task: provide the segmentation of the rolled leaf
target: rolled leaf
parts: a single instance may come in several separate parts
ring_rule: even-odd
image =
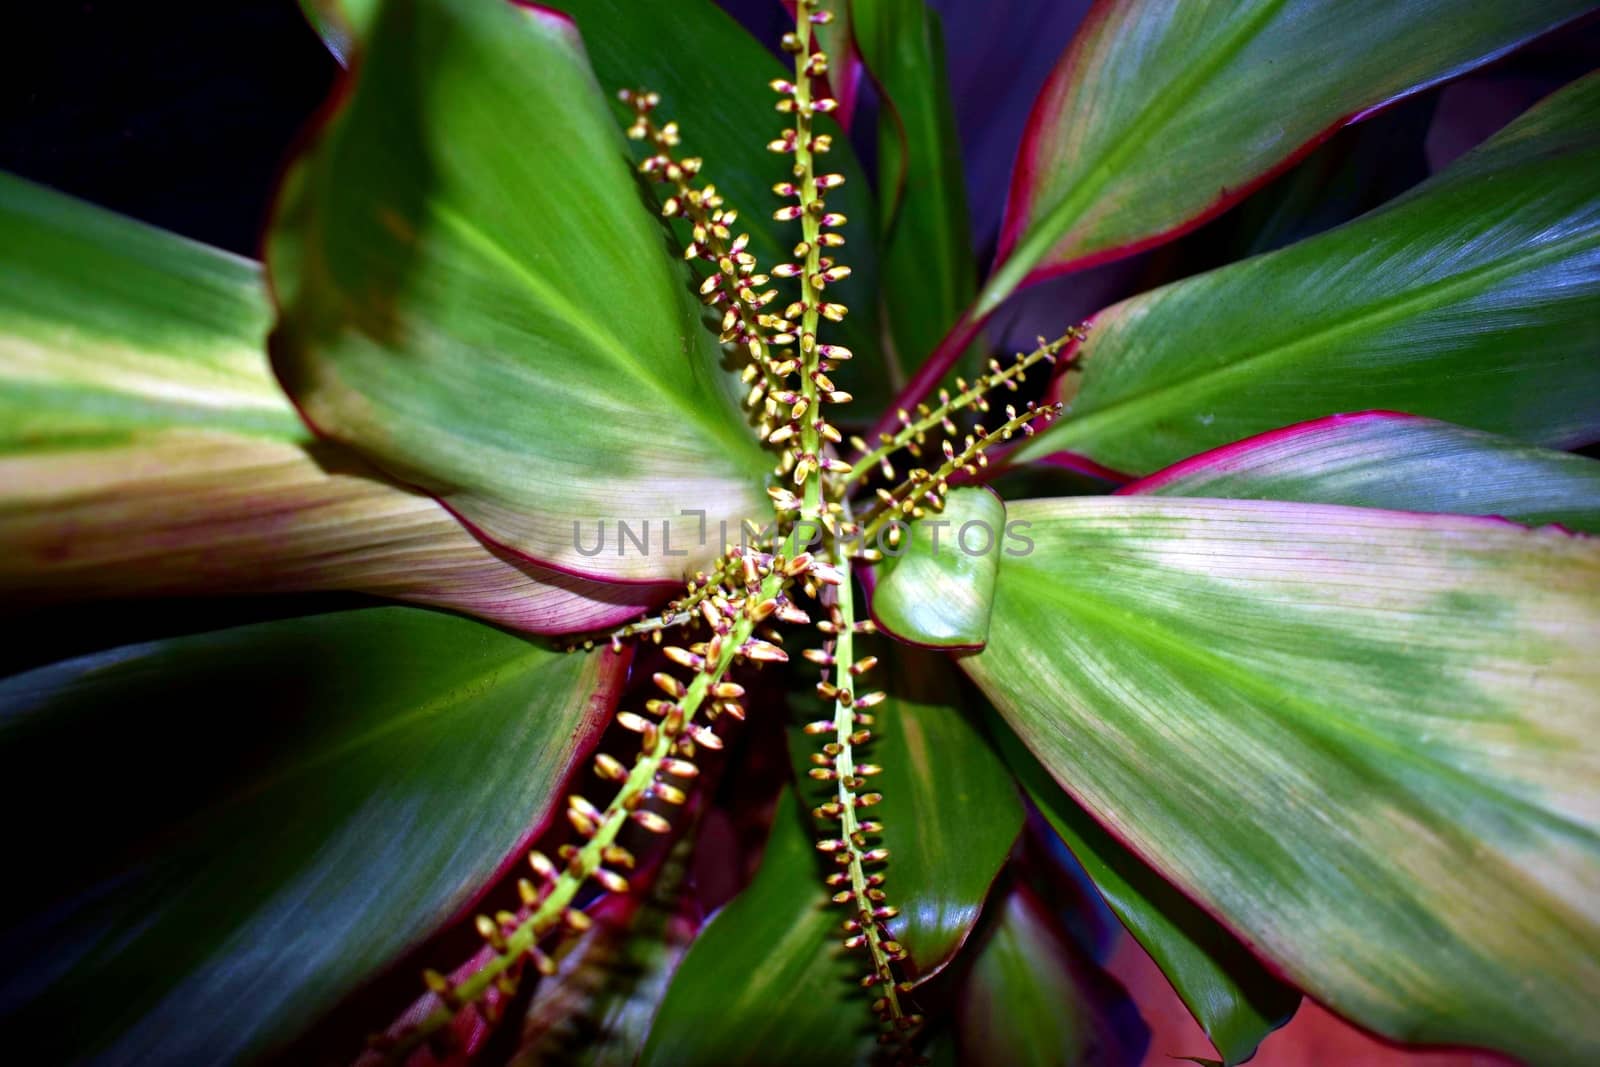
[[[1536,1062],[1582,1062],[1600,1052],[1600,1027],[1585,1006],[1600,981],[1600,760],[1594,739],[1600,735],[1600,545],[1584,536],[1492,520],[1307,504],[1123,497],[1014,502],[1012,520],[1031,522],[1032,555],[1005,559],[997,585],[989,646],[963,662],[1050,774],[1107,828],[1305,991],[1362,1025],[1398,1040],[1490,1046]]]
[[[1235,203],[1334,131],[1387,103],[1473,68],[1590,9],[1588,0],[1556,0],[1492,6],[1465,0],[1231,0],[1202,4],[1173,4],[1165,0],[1134,0],[1092,11],[1037,100],[1015,165],[996,271],[974,308],[985,315],[1027,279],[1119,258],[1185,232]]]
[[[994,581],[1008,538],[1005,505],[996,494],[982,487],[957,487],[948,494],[944,510],[900,527],[904,531],[898,548],[881,539],[884,556],[872,601],[873,618],[884,631],[903,641],[931,648],[968,649],[981,647],[986,639]]]
[[[898,645],[883,646],[880,668],[864,676],[861,685],[880,685],[889,695],[876,711],[872,742],[863,757],[884,770],[871,780],[871,789],[884,797],[871,813],[884,827],[880,840],[890,853],[884,889],[901,913],[887,923],[890,935],[910,952],[906,976],[919,985],[944,969],[964,946],[1021,830],[1024,813],[1012,776],[986,737],[961,705],[961,680],[942,656]],[[811,757],[828,738],[807,736],[797,729],[790,732],[791,757],[809,807],[834,798],[827,785],[810,780]],[[837,824],[817,822],[814,837]],[[818,709],[814,695],[799,697]]]
[[[1302,501],[1429,512],[1498,516],[1531,525],[1558,523],[1579,531],[1600,532],[1600,460],[1542,448],[1438,421],[1388,412],[1364,412],[1315,420],[1263,434],[1195,456],[1118,490],[1119,494]]]
[[[720,548],[682,508],[705,509],[710,528],[771,512],[762,489],[769,465],[739,407],[737,377],[728,373],[684,271],[668,253],[660,226],[643,204],[626,160],[624,140],[591,74],[571,22],[541,9],[466,0],[402,0],[381,9],[346,101],[290,176],[269,245],[268,267],[284,308],[272,345],[279,377],[319,432],[356,446],[386,470],[433,493],[487,537],[524,556],[576,573],[630,581],[674,579]]]
[[[1300,1000],[1299,992],[1276,979],[1236,937],[1123,846],[1055,783],[1004,722],[992,721],[999,748],[1028,796],[1074,855],[1112,911],[1153,960],[1212,1043],[1225,1065],[1240,1064],[1250,1059],[1266,1036],[1289,1020]]]
[[[385,479],[353,453],[313,442],[271,376],[263,348],[269,312],[258,266],[23,182],[0,175],[0,517],[0,587],[12,609],[75,597],[352,590],[464,610],[506,625],[542,632],[580,631],[621,621],[648,606],[658,589],[597,584],[536,566],[479,541],[432,498]]]
[[[447,614],[394,606],[289,620],[111,650],[0,682],[0,797],[30,816],[12,829],[9,846],[30,877],[11,881],[0,946],[15,964],[0,982],[0,1006],[10,1055],[24,1062],[234,1062],[258,1057],[287,1041],[341,998],[467,906],[554,809],[571,766],[603,728],[626,673],[627,657],[607,650],[571,655]]]
[[[1135,297],[1096,315],[1081,354],[1084,371],[1068,414],[1019,450],[1018,459],[1071,451],[1128,474],[1145,474],[1209,448],[1293,423],[1334,413],[1384,408],[1437,418],[1543,445],[1570,446],[1599,436],[1600,352],[1600,201],[1592,175],[1600,164],[1600,76],[1591,76],[1544,100],[1492,139],[1427,182],[1370,214],[1315,238]]]
[[[993,927],[986,934],[960,992],[955,1023],[961,1063],[1014,1065],[1018,1067],[1120,1067],[1141,1062],[1148,1036],[1140,1025],[1126,1026],[1115,1010],[1116,1001],[1126,997],[1110,978],[1097,970],[1058,928],[1042,900],[1027,888],[1018,884],[999,901]]]
[[[879,161],[879,202],[884,231],[882,296],[901,363],[914,368],[929,356],[975,295],[977,270],[972,244],[960,145],[947,77],[943,36],[939,15],[920,0],[850,0],[850,30],[881,98],[877,140]]]
[[[840,909],[830,903],[823,884],[809,818],[787,790],[779,798],[772,830],[756,879],[705,926],[676,971],[639,1062],[642,1067],[730,1067],[778,1064],[868,1065],[875,1049],[868,996],[855,980],[865,968],[839,945]]]

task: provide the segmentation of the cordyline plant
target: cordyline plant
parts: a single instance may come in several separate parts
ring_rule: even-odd
[[[349,75],[284,180],[260,268],[9,178],[0,187],[0,347],[5,405],[0,570],[10,603],[343,589],[409,602],[338,610],[97,652],[0,683],[0,772],[12,830],[0,1009],[14,1062],[467,1061],[705,1064],[1138,1062],[1144,1043],[1116,1028],[1073,927],[1057,835],[1231,1065],[1245,1060],[1306,994],[1389,1039],[1490,1047],[1537,1064],[1600,1058],[1600,564],[1600,463],[1563,451],[1600,437],[1600,79],[1571,84],[1414,190],[1328,232],[1125,300],[1013,357],[990,358],[985,322],[1031,281],[1151,248],[1219,214],[1344,125],[1580,15],[1586,3],[1348,0],[1098,3],[1033,106],[988,280],[974,269],[937,21],[917,0],[798,1],[781,66],[708,2],[397,0],[311,8]],[[752,881],[707,922],[694,906],[695,865],[751,835],[767,840]],[[875,198],[840,128],[869,84],[879,100]],[[1012,500],[1037,469],[1072,495]]]

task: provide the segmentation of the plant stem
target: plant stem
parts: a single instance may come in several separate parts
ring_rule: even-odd
[[[719,592],[723,582],[733,579],[741,564],[731,555],[725,554],[717,560],[710,573],[698,572],[685,595],[671,602],[658,614],[628,624],[612,632],[610,636],[613,644],[630,637],[646,634],[655,634],[675,627],[692,623],[697,617],[695,611],[703,601]]]
[[[813,36],[809,14],[815,0],[798,0],[796,14],[796,35],[800,46],[794,59],[796,133],[794,175],[798,186],[802,232],[805,251],[801,282],[802,317],[800,339],[801,363],[801,394],[807,405],[801,424],[801,463],[811,465],[804,482],[802,518],[820,524],[822,516],[822,477],[818,468],[822,447],[816,423],[820,415],[816,379],[819,357],[816,341],[822,295],[812,281],[821,271],[820,226],[821,200],[816,182],[812,136],[813,100],[812,96]]]
[[[897,411],[912,409],[926,397],[955,366],[970,345],[977,337],[989,314],[975,316],[970,309],[951,328],[933,352],[884,411],[868,435],[869,440],[894,431]]]
[[[790,580],[775,564],[734,620],[715,662],[698,671],[677,704],[682,716],[674,727],[672,714],[657,729],[653,729],[630,772],[602,814],[594,833],[568,860],[538,904],[508,933],[502,931],[503,947],[496,945],[496,954],[451,990],[454,1001],[476,1002],[500,976],[519,963],[566,914],[582,883],[601,867],[604,852],[613,845],[620,830],[644,799],[661,771],[663,761],[671,754],[710,692],[740,656],[742,647],[759,623],[755,608],[781,595]],[[404,1053],[450,1022],[456,1010],[447,1004],[433,1011],[410,1032],[394,1052]]]
[[[942,394],[942,403],[915,421],[902,408],[899,414],[904,426],[893,435],[884,434],[879,446],[866,453],[854,463],[845,480],[846,485],[854,484],[869,473],[874,465],[936,427],[942,426],[951,415],[975,404],[981,404],[980,410],[986,408],[985,395],[996,386],[1026,379],[1026,371],[1041,361],[1054,362],[1058,354],[1069,344],[1083,339],[1082,330],[1073,329],[1054,341],[1046,342],[1042,339],[1034,350],[1020,357],[1008,367],[999,370],[997,362],[991,361],[992,373],[981,376],[969,386],[962,383],[956,396],[952,398]]]
[[[1047,421],[1059,413],[1059,406],[1039,408],[1030,406],[1020,414],[1008,407],[1009,419],[994,431],[987,431],[981,436],[968,435],[962,449],[957,451],[947,443],[946,461],[933,471],[913,470],[905,481],[891,491],[885,492],[882,504],[869,515],[865,528],[857,537],[864,544],[876,537],[886,523],[902,514],[911,514],[913,518],[920,517],[914,502],[931,489],[941,501],[948,486],[948,480],[959,471],[965,470],[974,475],[980,466],[988,463],[983,451],[997,441],[1008,440],[1019,431],[1031,436],[1034,431],[1033,423],[1040,420]],[[935,507],[942,507],[942,502],[936,502]]]
[[[878,919],[874,916],[875,904],[870,897],[868,879],[865,869],[865,835],[857,816],[857,770],[853,752],[857,721],[853,642],[856,619],[850,560],[841,559],[838,564],[845,578],[836,589],[837,635],[834,651],[835,679],[838,689],[834,711],[834,744],[839,748],[832,765],[836,773],[836,796],[841,809],[841,837],[848,862],[851,895],[877,978],[884,990],[885,1008],[879,1014],[899,1026],[902,1015],[891,959]]]

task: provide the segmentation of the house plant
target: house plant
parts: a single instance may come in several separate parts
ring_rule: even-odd
[[[19,1029],[72,1035],[84,1056],[154,1062],[269,1054],[463,910],[484,945],[433,965],[424,996],[372,1056],[476,1051],[595,922],[667,867],[661,839],[694,824],[693,781],[737,719],[799,715],[795,788],[772,805],[763,871],[684,951],[639,1054],[651,1062],[831,1062],[871,1052],[875,1008],[897,1057],[956,1043],[981,1058],[984,1011],[1020,966],[1034,988],[1072,988],[1070,969],[1026,952],[1048,927],[1030,890],[994,885],[1024,816],[1016,779],[1185,995],[1226,1061],[1244,1058],[1304,989],[1362,1024],[1404,1040],[1476,1044],[1556,1063],[1593,1047],[1593,744],[1596,572],[1594,462],[1553,448],[1590,440],[1596,383],[1592,195],[1597,89],[1578,82],[1413,193],[1326,235],[1122,302],[1008,362],[972,352],[986,315],[1027,281],[1161,240],[1232,201],[1333,127],[1580,14],[1583,4],[1487,13],[1462,5],[1257,4],[1194,21],[1162,4],[1108,4],[1085,26],[1040,100],[1015,175],[999,261],[978,287],[955,183],[927,13],[917,4],[853,4],[848,24],[802,4],[786,74],[707,6],[652,12],[422,0],[335,12],[327,29],[352,62],[347,87],[284,181],[264,271],[7,182],[7,587],[19,600],[345,588],[419,604],[321,615],[107,652],[7,681],[6,752],[15,810],[37,810],[43,776],[80,766],[79,796],[28,820],[21,847],[45,870],[6,938],[31,958],[5,999]],[[844,105],[852,54],[885,96],[877,197],[825,117]],[[1123,483],[1114,494],[1003,501],[974,483],[1033,460],[1066,464]],[[792,796],[805,792],[837,883],[815,878]],[[251,744],[194,758],[218,714],[252,723]],[[110,844],[87,859],[67,831],[90,811]],[[823,672],[821,713],[782,688],[816,664]],[[532,831],[553,814],[569,837],[525,864]],[[990,715],[938,657],[909,645],[942,647],[999,709]],[[1049,393],[1005,411],[1011,386],[1036,387],[1053,367]],[[475,922],[486,886],[528,884]],[[612,716],[647,756],[596,738]],[[954,1008],[920,1019],[947,974]],[[617,707],[632,672],[658,691]],[[866,966],[872,995],[837,980]]]

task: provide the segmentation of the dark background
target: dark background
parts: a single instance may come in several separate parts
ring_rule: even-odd
[[[0,168],[186,235],[245,255],[256,255],[260,224],[281,162],[296,134],[330,89],[339,68],[303,19],[294,0],[213,0],[209,3],[166,0],[57,0],[32,6],[20,20],[8,13],[0,117]]]

